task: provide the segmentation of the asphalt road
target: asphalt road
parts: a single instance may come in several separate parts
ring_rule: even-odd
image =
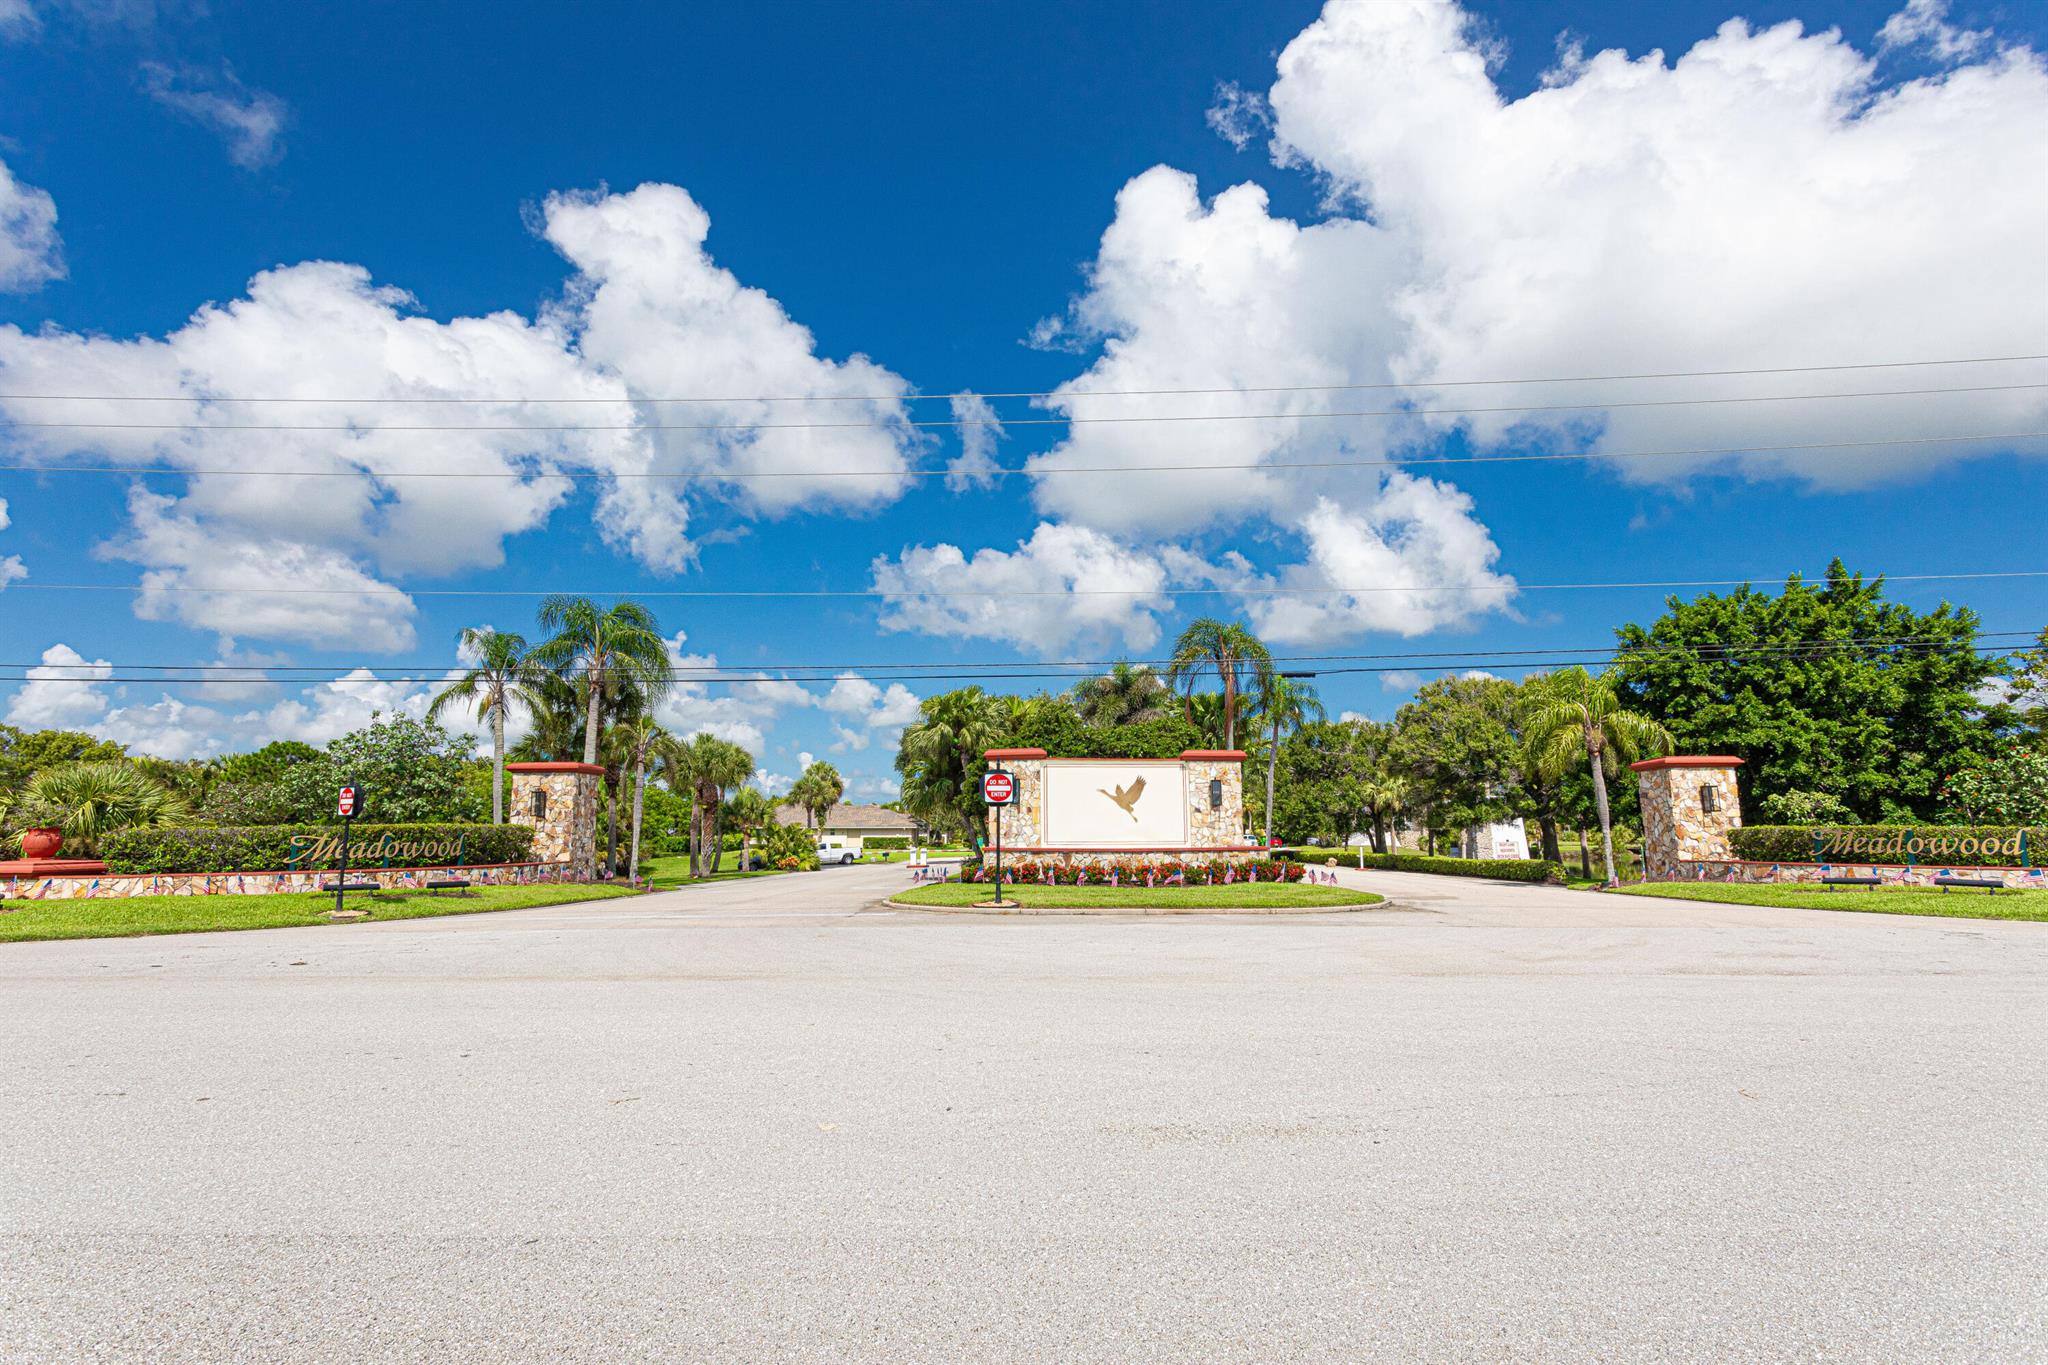
[[[884,866],[734,883],[639,900],[440,920],[0,948],[0,1355],[11,1360],[2001,1360],[2048,1358],[2048,926],[1703,906],[1390,874],[1345,874],[1414,908],[1292,918],[985,919],[867,908],[906,874]]]

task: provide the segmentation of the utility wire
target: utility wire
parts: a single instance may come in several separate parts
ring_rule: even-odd
[[[1352,418],[1465,416],[1507,413],[1585,411],[1880,398],[2048,389],[2046,382],[1873,391],[1638,400],[1559,404],[1532,404],[1450,409],[1405,407],[1399,409],[1217,414],[1162,414],[1082,417],[1072,416],[1008,419],[1004,426],[1051,426]],[[551,424],[497,423],[460,424],[262,423],[195,423],[5,420],[11,429],[214,431],[345,432],[355,433],[508,432],[548,433],[675,430],[753,432],[777,430],[816,430],[980,427],[986,423],[979,419],[895,419],[880,421],[756,423],[637,423]]]
[[[340,469],[259,469],[149,465],[0,464],[0,472],[205,477],[425,479],[484,479],[592,481],[621,480],[738,482],[773,479],[995,477],[1045,477],[1081,474],[1169,473],[1183,475],[1213,472],[1367,468],[1457,464],[1538,463],[1827,451],[1952,443],[2048,439],[2048,431],[2013,432],[1655,451],[1598,451],[1511,455],[1432,456],[1327,461],[1025,467],[997,466],[967,472],[941,467],[914,466],[890,470],[742,471],[618,471],[526,468],[491,471],[436,471],[388,470],[356,465]]]
[[[1864,636],[1784,644],[1768,643],[1593,645],[1517,650],[1437,651],[1319,654],[1271,654],[1275,664],[1404,660],[1409,661],[1453,660],[1445,667],[1464,667],[1473,659],[1519,667],[1519,660],[1562,654],[1610,653],[1619,656],[1697,655],[1703,659],[1785,654],[1821,657],[1835,653],[1861,651],[1929,652],[1952,648],[1973,648],[1968,640],[2027,639],[2039,632],[2022,629],[1972,632],[1969,639],[1929,636],[1886,637]],[[943,661],[791,663],[670,668],[663,675],[678,681],[833,681],[838,673],[912,669],[971,673],[979,670],[1016,667],[1013,661]],[[298,678],[272,678],[277,673],[315,673],[325,677],[349,665],[321,664],[146,663],[127,661],[111,666],[123,669],[242,673],[248,676],[227,681],[304,681]],[[1163,672],[1170,658],[1124,658],[1037,660],[1031,667],[1049,670],[1098,669],[1123,664]],[[405,670],[442,676],[463,671],[461,664],[414,663],[355,666]],[[0,662],[0,669],[90,668],[98,665],[56,665]],[[765,676],[771,674],[816,674],[812,677]]]
[[[549,398],[472,396],[364,397],[341,398],[297,395],[239,396],[188,393],[160,395],[49,393],[0,393],[0,401],[106,401],[244,403],[435,404],[707,403],[720,404],[823,402],[930,402],[969,398],[994,399],[1062,399],[1137,396],[1205,396],[1245,393],[1327,392],[1636,381],[1691,378],[1752,376],[2026,362],[2048,359],[2048,353],[1902,361],[1525,378],[1447,379],[1306,385],[1273,385],[1190,388],[981,392],[972,390],[930,394],[900,393],[843,395],[713,396],[584,395]]]
[[[53,583],[18,580],[7,585],[7,591],[138,592],[256,596],[425,597],[532,598],[562,595],[606,599],[796,599],[951,598],[974,599],[1190,596],[1353,596],[1371,593],[1466,593],[1732,587],[1777,580],[1778,574],[1733,579],[1478,585],[1377,585],[1350,587],[1289,587],[1274,585],[1166,587],[1142,589],[1084,589],[949,591],[910,589],[816,590],[750,589],[627,590],[623,591],[459,588],[407,589],[384,585],[372,588],[252,587],[238,585]],[[2048,578],[2048,569],[1881,575],[1888,582]],[[1806,582],[1826,581],[1823,575],[1801,575]]]

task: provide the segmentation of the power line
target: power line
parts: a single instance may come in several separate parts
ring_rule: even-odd
[[[1576,462],[1631,459],[1785,453],[1971,442],[2048,439],[2048,431],[2013,432],[1655,451],[1598,451],[1512,455],[1440,456],[1297,462],[1242,462],[1218,464],[1108,465],[1039,468],[998,466],[968,472],[968,477],[1046,477],[1080,474],[1170,473],[1184,475],[1212,472],[1399,467],[1419,465]],[[200,477],[425,479],[558,479],[566,481],[637,480],[735,482],[778,479],[875,478],[940,478],[963,474],[950,468],[914,466],[889,470],[733,471],[698,470],[664,471],[541,470],[457,471],[382,470],[356,465],[342,469],[254,469],[149,465],[115,466],[16,463],[0,465],[0,472]]]
[[[1004,399],[1086,398],[1145,396],[1206,396],[1244,393],[1327,392],[1636,381],[1689,378],[1730,377],[2027,362],[2048,359],[2048,355],[2034,354],[1902,361],[1593,375],[1449,380],[1444,379],[1308,385],[1274,385],[1152,389],[982,392],[970,390],[931,394],[797,395],[734,397],[709,396],[584,395],[548,398],[472,396],[364,397],[343,398],[295,395],[243,396],[200,394],[108,394],[0,393],[0,401],[100,401],[250,403],[430,404],[745,403],[949,401],[959,398]]]
[[[1083,417],[1071,416],[1008,419],[1005,426],[1052,426],[1360,418],[1468,416],[1509,413],[1587,411],[1880,398],[2048,389],[2048,382],[1877,391],[1637,400],[1586,403],[1505,405],[1456,409],[1407,407],[1399,409],[1220,414],[1161,414]],[[653,431],[891,430],[901,428],[949,428],[985,425],[978,419],[897,419],[882,421],[755,423],[637,423],[537,424],[513,423],[364,425],[360,423],[180,423],[5,420],[10,429],[319,432],[337,433],[527,432],[542,433]]]
[[[1776,580],[1780,575],[1754,575],[1738,579],[1476,585],[1377,585],[1350,587],[1290,587],[1271,585],[1163,587],[1144,589],[1084,589],[949,591],[870,589],[855,590],[731,589],[657,590],[638,589],[621,591],[462,588],[406,589],[386,585],[370,588],[253,587],[236,585],[53,583],[16,580],[6,590],[247,595],[537,598],[560,595],[607,599],[813,599],[934,598],[1001,599],[1018,598],[1214,596],[1355,596],[1370,593],[1464,593],[1732,587]],[[1881,575],[1888,582],[2048,578],[2048,569]],[[1822,575],[1802,575],[1806,582],[1826,581]]]
[[[1608,653],[1617,656],[1697,655],[1705,659],[1783,655],[1823,657],[1844,652],[1869,651],[1929,652],[1953,648],[1973,648],[1969,640],[2026,639],[2039,633],[2033,630],[1972,631],[1968,639],[1933,636],[1856,636],[1792,643],[1754,643],[1562,646],[1522,650],[1412,651],[1366,653],[1271,654],[1273,663],[1454,660],[1445,667],[1464,667],[1476,660],[1521,667],[1524,660],[1562,654]],[[981,670],[1017,667],[1013,661],[928,661],[787,663],[669,668],[664,676],[681,681],[768,681],[827,682],[846,672],[881,673],[891,670],[915,669],[970,674]],[[273,678],[277,673],[311,673],[329,677],[346,665],[322,664],[146,663],[127,661],[109,666],[123,669],[237,673],[247,675],[222,681],[308,681],[304,678]],[[1164,657],[1037,660],[1030,667],[1047,670],[1099,669],[1124,664],[1161,671],[1172,661]],[[461,666],[420,662],[382,665],[383,669],[419,672],[437,679],[463,671]],[[98,664],[60,665],[0,662],[0,669],[90,669]]]

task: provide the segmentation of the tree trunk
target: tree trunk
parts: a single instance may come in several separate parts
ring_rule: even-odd
[[[586,729],[583,760],[586,764],[595,766],[598,761],[598,753],[601,728],[601,713],[603,688],[601,671],[592,669],[587,678],[590,694],[586,718]]]
[[[504,709],[500,704],[492,711],[493,761],[493,825],[504,824],[505,736]]]
[[[1373,850],[1376,854],[1385,855],[1388,851],[1388,831],[1387,822],[1384,816],[1376,813],[1373,818],[1371,837]]]
[[[629,855],[629,879],[636,881],[639,863],[644,797],[645,776],[643,767],[636,761],[634,772],[635,783]]]
[[[712,848],[712,872],[717,872],[722,866],[723,856],[719,793],[714,793],[708,820],[709,834],[708,838]]]
[[[1539,826],[1544,857],[1549,861],[1561,864],[1562,858],[1557,823],[1554,815],[1547,813],[1539,815]]]
[[[622,767],[612,797],[609,814],[606,857],[608,870],[613,877],[617,874],[617,842],[619,807],[624,801],[627,774]]]
[[[701,804],[692,798],[689,826],[689,875],[692,880],[699,878],[701,861]]]
[[[1270,850],[1272,839],[1273,811],[1280,725],[1277,710],[1274,718],[1268,770],[1264,831],[1265,835],[1263,847]]]
[[[1577,827],[1577,831],[1579,841],[1582,878],[1588,880],[1592,877],[1590,858],[1590,841],[1588,833],[1583,827]]]
[[[1225,731],[1224,738],[1224,749],[1229,750],[1234,749],[1234,732],[1236,683],[1234,667],[1219,670],[1222,674]]]
[[[1591,760],[1596,802],[1603,843],[1603,858],[1606,886],[1618,886],[1611,847],[1611,822],[1602,755],[1599,746],[1591,747]]]

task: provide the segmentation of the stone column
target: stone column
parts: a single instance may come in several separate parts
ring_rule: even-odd
[[[1044,773],[1047,751],[1035,748],[989,749],[983,755],[990,769],[999,768],[1010,773],[1016,780],[1016,799],[1002,811],[1003,843],[1006,850],[1031,848],[1044,844]],[[982,837],[991,848],[995,838],[995,807],[986,807],[984,813]]]
[[[534,827],[533,858],[541,862],[566,863],[570,880],[593,880],[596,875],[596,828],[604,768],[577,762],[518,762],[505,765],[511,781],[508,816],[511,822]]]
[[[1188,842],[1194,850],[1241,848],[1248,842],[1244,827],[1244,750],[1184,750],[1180,757],[1188,772]],[[1211,803],[1212,782],[1220,802]]]
[[[1744,760],[1730,756],[1674,756],[1643,761],[1630,765],[1637,775],[1643,822],[1645,876],[1654,882],[1679,878],[1681,863],[1728,860],[1733,856],[1727,833],[1742,824],[1735,770]]]

